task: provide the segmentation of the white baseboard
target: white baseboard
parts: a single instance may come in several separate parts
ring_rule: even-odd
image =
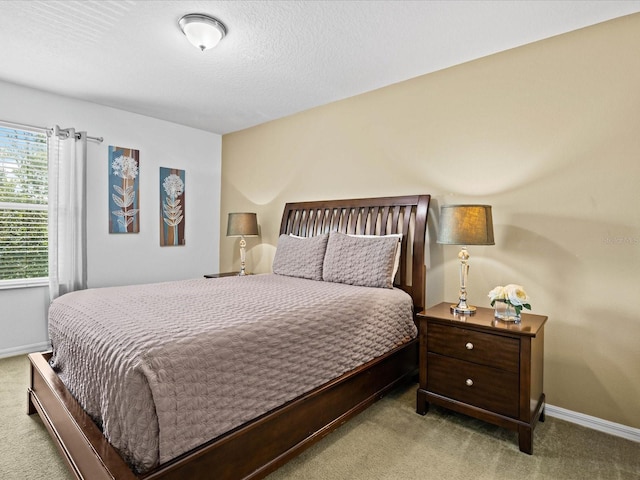
[[[0,350],[0,358],[2,358],[25,354],[35,352],[41,351],[45,351],[51,349],[51,344],[48,342],[36,343],[38,344],[24,345]]]
[[[545,413],[550,416],[573,423],[577,424],[599,431],[640,443],[640,429],[612,422],[595,417],[547,404],[545,407]]]

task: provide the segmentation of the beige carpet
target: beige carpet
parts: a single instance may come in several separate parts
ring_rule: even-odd
[[[519,452],[516,433],[434,407],[424,418],[415,413],[415,384],[399,389],[380,401],[270,476],[269,480],[299,479],[310,480],[360,479],[489,480],[551,479],[556,480],[640,480],[640,444],[591,430],[550,417],[535,429],[533,457]],[[65,480],[71,478],[38,417],[26,416],[26,390],[28,383],[28,359],[24,356],[0,359],[0,480],[41,479]]]

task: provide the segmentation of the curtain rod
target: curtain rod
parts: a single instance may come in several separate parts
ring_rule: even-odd
[[[31,125],[5,121],[0,119],[0,123],[4,124],[12,128],[16,128],[34,130],[51,135],[55,132],[53,128],[49,128]],[[87,135],[86,139],[101,143],[104,141],[103,137],[95,137]],[[67,131],[70,129],[60,129],[60,132],[64,135],[68,136],[69,132]],[[76,132],[76,139],[80,139],[80,134]]]
[[[65,129],[59,129],[58,134],[59,136],[63,136],[67,138],[68,138],[69,134],[69,128]],[[96,137],[90,136],[86,136],[87,140],[97,141],[95,142],[99,143],[103,143],[103,137]],[[54,129],[52,128],[48,128],[50,129],[46,129],[48,134],[52,135],[53,133],[54,135]],[[81,138],[81,133],[76,132],[78,133],[75,133],[75,137],[77,140]]]

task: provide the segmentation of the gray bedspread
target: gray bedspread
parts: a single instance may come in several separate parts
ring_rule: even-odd
[[[92,289],[67,294],[53,301],[49,313],[49,330],[53,348],[52,366],[74,396],[102,429],[106,437],[138,472],[146,471],[290,400],[414,338],[417,332],[412,319],[411,298],[401,290],[360,287],[267,274],[255,276],[189,280],[146,285]]]

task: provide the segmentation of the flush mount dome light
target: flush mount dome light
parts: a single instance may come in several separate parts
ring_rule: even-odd
[[[188,14],[179,19],[179,26],[189,41],[191,43],[202,51],[215,47],[226,34],[227,32],[225,25],[218,20],[210,16],[202,14]]]

